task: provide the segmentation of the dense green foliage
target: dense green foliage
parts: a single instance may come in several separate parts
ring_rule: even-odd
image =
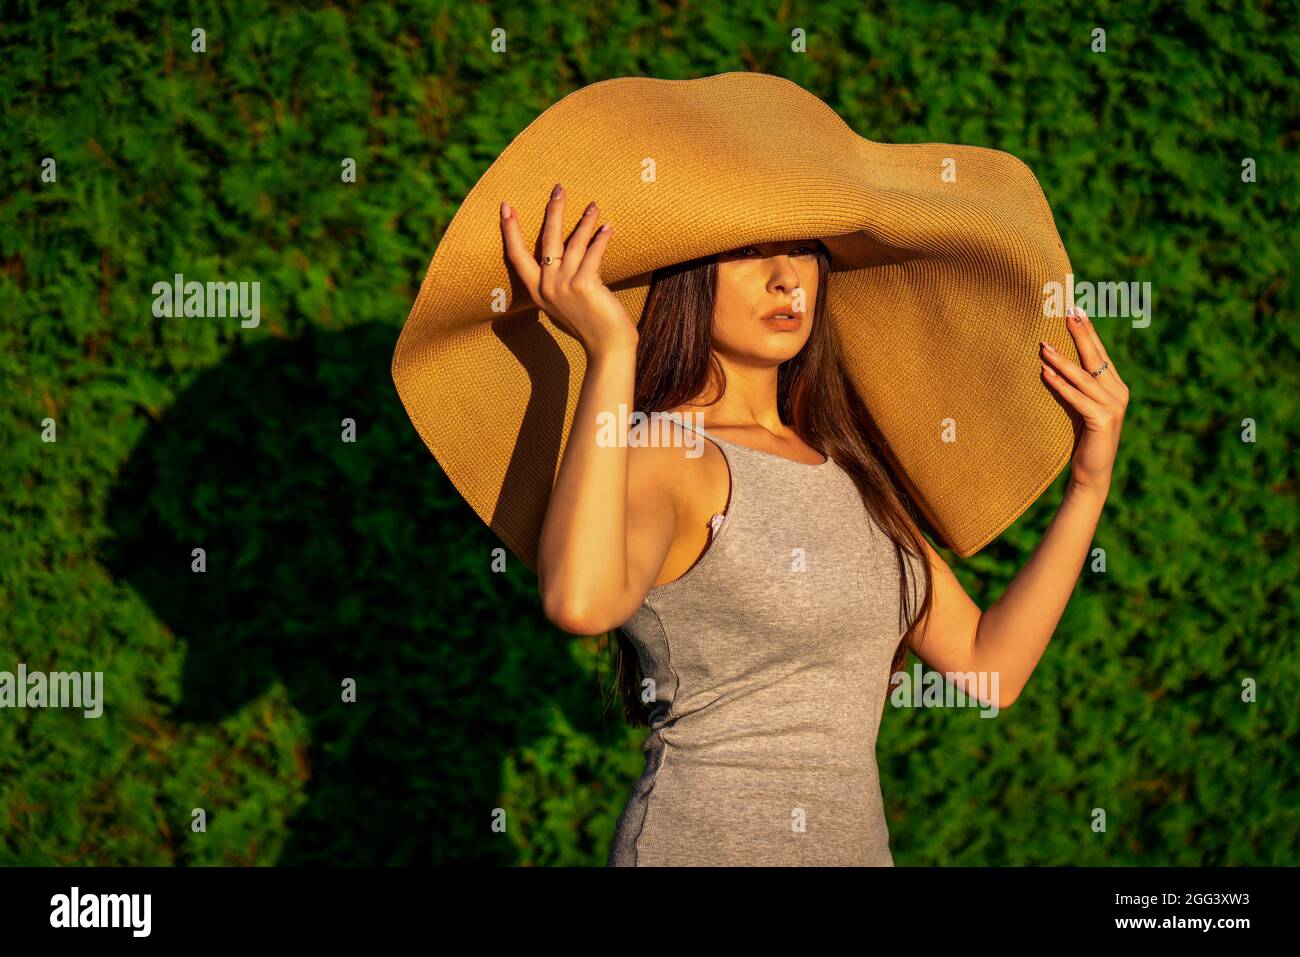
[[[1151,282],[1156,312],[1149,327],[1098,317],[1102,338],[1134,392],[1113,489],[1094,544],[1107,552],[1104,574],[1086,566],[1052,644],[1017,705],[988,721],[972,710],[885,710],[878,757],[898,864],[1296,864],[1300,834],[1296,567],[1297,201],[1300,47],[1294,3],[1044,3],[998,12],[890,3],[533,5],[434,3],[298,8],[250,3],[174,5],[107,0],[71,12],[32,2],[12,5],[0,27],[4,192],[0,196],[0,487],[0,669],[103,670],[108,701],[98,720],[64,710],[0,710],[0,863],[602,863],[616,817],[642,764],[640,730],[601,710],[602,654],[547,625],[528,570],[489,571],[492,537],[447,482],[406,418],[388,374],[393,346],[442,229],[491,159],[546,106],[577,86],[628,73],[683,78],[739,69],[781,73],[822,96],[864,137],[891,142],[962,142],[1012,151],[1036,171],[1080,279]],[[262,282],[262,322],[152,316],[152,285],[174,275]],[[982,608],[996,599],[1031,553],[1059,502],[1064,476],[1009,531],[969,562],[944,554]],[[207,573],[189,571],[193,547],[207,549]],[[358,703],[339,701],[344,677],[357,679]],[[340,181],[341,158],[357,159],[357,182]],[[789,51],[793,28],[807,30],[807,53]],[[507,30],[508,53],[490,51],[495,26]],[[206,29],[207,52],[190,51],[194,26]],[[339,442],[341,420],[351,417],[359,440]],[[1242,680],[1258,682],[1258,701],[1242,703]],[[191,809],[202,807],[208,831],[191,832]],[[1093,28],[1106,29],[1106,53],[1091,51]],[[1258,182],[1241,181],[1245,157],[1257,161]],[[1093,808],[1106,809],[1106,832],[1091,830]],[[57,422],[57,443],[40,439],[46,417]],[[1243,418],[1256,422],[1257,442],[1242,442]],[[57,181],[42,180],[43,158],[56,160]],[[505,833],[491,829],[495,807],[508,813]]]

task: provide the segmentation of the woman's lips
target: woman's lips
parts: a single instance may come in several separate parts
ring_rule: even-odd
[[[761,320],[771,328],[780,331],[793,331],[800,327],[801,321],[797,316],[790,318],[765,318]]]

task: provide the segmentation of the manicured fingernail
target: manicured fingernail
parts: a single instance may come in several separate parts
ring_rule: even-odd
[[[560,183],[556,183],[553,189],[551,196],[552,199],[555,199],[559,197],[562,191],[562,187]]]
[[[583,215],[585,216],[590,215],[594,212],[596,208],[596,204],[592,201],[586,208]]]
[[[1048,353],[1052,354],[1056,354],[1056,350],[1054,348],[1051,344],[1044,341],[1040,341],[1040,344],[1045,348]]]
[[[1054,376],[1055,372],[1048,366],[1046,364],[1042,364],[1042,368],[1045,373],[1049,376]]]
[[[502,218],[508,218],[509,214],[509,208],[508,204],[504,201],[502,201],[500,211]]]

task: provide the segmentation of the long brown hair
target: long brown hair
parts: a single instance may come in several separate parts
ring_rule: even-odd
[[[837,462],[853,479],[868,510],[895,545],[900,577],[900,629],[906,629],[891,662],[889,681],[906,664],[909,637],[929,613],[932,604],[931,574],[915,509],[883,453],[879,431],[843,369],[840,345],[828,312],[829,254],[819,241],[818,263],[819,279],[810,338],[801,351],[778,368],[777,403],[782,422],[791,426],[806,443]],[[717,256],[658,269],[653,275],[639,326],[633,409],[645,413],[666,412],[699,400],[709,386],[719,400],[725,390],[725,373],[711,349],[712,322],[717,298]],[[633,725],[648,725],[648,708],[640,699],[642,675],[638,653],[620,627],[615,642],[605,642],[614,652],[613,667],[626,721]],[[925,579],[920,609],[913,613],[904,550],[919,558]]]

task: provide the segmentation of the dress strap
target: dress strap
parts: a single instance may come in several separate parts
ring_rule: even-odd
[[[718,438],[707,431],[704,427],[691,424],[690,419],[683,415],[674,418],[673,420],[683,427],[691,430],[711,438]]]
[[[729,453],[724,450],[723,454],[727,462],[727,469],[732,487],[731,494],[732,501],[728,503],[728,509],[715,513],[709,521],[710,531],[710,543],[725,519],[730,506],[734,500],[734,489],[736,466]],[[712,434],[702,426],[693,425],[687,416],[683,415],[674,419],[680,426],[689,429],[722,446],[734,447],[734,443]]]

